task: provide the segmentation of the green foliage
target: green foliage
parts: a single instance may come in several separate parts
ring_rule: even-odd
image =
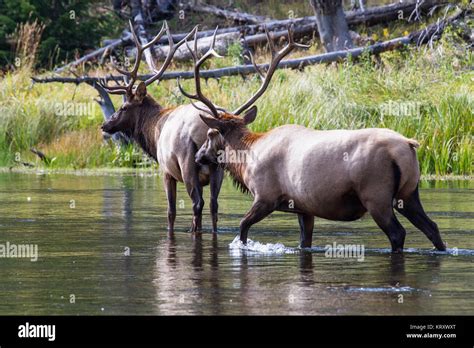
[[[28,0],[0,0],[0,66],[12,64],[13,56],[11,49],[11,38],[8,42],[8,37],[15,31],[17,24],[37,19],[46,25],[40,46],[38,60],[39,66],[50,68],[61,61],[73,58],[76,51],[80,54],[99,45],[101,38],[108,36],[115,36],[120,28],[115,17],[110,11],[100,10],[102,2],[90,0],[46,0],[42,1]]]
[[[243,64],[243,59],[242,54],[243,50],[241,44],[237,41],[228,46],[227,51],[227,56],[231,58],[234,64],[234,65],[238,65]]]

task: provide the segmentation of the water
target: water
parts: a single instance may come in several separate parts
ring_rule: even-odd
[[[160,177],[148,175],[136,176],[114,175],[92,176],[15,174],[0,174],[0,243],[37,244],[39,253],[37,262],[18,258],[0,258],[0,315],[15,314],[113,314],[355,314],[474,314],[473,270],[474,250],[473,181],[423,182],[421,196],[428,213],[438,224],[450,250],[446,253],[434,252],[428,240],[401,216],[400,220],[408,230],[405,255],[391,255],[387,238],[368,217],[352,223],[333,222],[317,219],[312,250],[297,249],[299,235],[296,216],[278,212],[253,227],[249,235],[251,240],[245,248],[237,240],[239,220],[250,205],[251,199],[234,189],[229,180],[225,181],[220,198],[219,235],[210,234],[210,219],[206,203],[203,235],[193,235],[186,232],[191,222],[191,204],[183,188],[179,185],[177,228],[175,236],[168,236],[166,230],[166,205]],[[365,248],[364,260],[325,257],[325,245],[334,243],[346,244],[363,244]],[[207,188],[205,199],[209,202]]]

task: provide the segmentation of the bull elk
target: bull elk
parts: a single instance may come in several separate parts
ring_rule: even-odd
[[[417,142],[388,129],[377,129],[317,131],[297,125],[284,125],[264,133],[254,133],[246,127],[257,117],[257,107],[251,105],[263,94],[280,60],[296,46],[289,31],[288,45],[279,52],[272,51],[272,61],[265,76],[257,69],[264,82],[256,94],[234,112],[209,112],[199,115],[209,127],[206,141],[196,155],[196,161],[202,164],[219,163],[223,153],[244,152],[248,154],[245,161],[225,161],[221,163],[239,185],[254,196],[253,205],[240,222],[240,239],[245,245],[250,227],[275,211],[297,213],[300,227],[300,247],[311,247],[315,216],[331,220],[352,221],[360,218],[368,211],[380,228],[384,231],[391,243],[392,252],[403,252],[406,232],[394,214],[394,200],[398,202],[395,208],[427,236],[438,250],[446,249],[436,225],[425,213],[419,198],[418,184],[420,176],[419,166],[415,149],[419,146]],[[244,111],[243,117],[238,116]]]
[[[200,165],[195,163],[195,154],[206,139],[206,135],[208,128],[199,117],[199,111],[189,104],[170,108],[165,108],[156,101],[147,92],[147,86],[155,81],[159,82],[161,77],[171,62],[175,51],[194,34],[194,40],[197,41],[197,26],[183,39],[175,45],[166,21],[159,33],[149,42],[142,46],[131,23],[130,25],[133,39],[137,48],[136,58],[132,70],[128,71],[115,67],[123,75],[128,78],[128,84],[114,86],[102,85],[110,94],[120,94],[125,96],[123,105],[101,126],[104,132],[112,134],[122,132],[137,142],[146,153],[158,162],[164,178],[164,185],[168,202],[168,231],[173,232],[176,213],[176,196],[177,182],[184,182],[187,191],[193,203],[193,218],[191,232],[201,231],[202,219],[202,212],[204,204],[202,187],[210,183],[210,208],[212,219],[212,231],[217,233],[218,207],[217,200],[223,178],[223,170],[213,165]],[[152,61],[153,75],[148,80],[141,82],[135,87],[139,66],[142,58],[143,52],[159,40],[166,32],[168,37],[170,49],[162,66],[158,70]],[[216,54],[214,50],[215,34],[210,48],[203,58]]]

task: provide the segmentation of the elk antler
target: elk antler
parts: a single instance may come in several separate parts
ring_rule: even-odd
[[[173,41],[171,33],[168,25],[166,21],[164,23],[166,30],[168,38],[169,46],[169,51],[163,64],[159,70],[158,70],[155,65],[153,61],[152,66],[154,75],[150,78],[145,81],[145,84],[148,85],[157,80],[159,80],[168,67],[172,60],[177,49],[183,44],[187,42],[188,38],[197,33],[198,25],[197,25],[181,40],[175,45]]]
[[[201,65],[209,58],[212,56],[221,57],[214,49],[218,27],[216,27],[212,39],[211,44],[207,52],[200,58],[198,58],[197,37],[197,31],[195,32],[194,39],[194,50],[191,49],[186,39],[186,45],[192,57],[194,64],[194,78],[195,82],[196,94],[190,94],[184,90],[180,83],[178,78],[178,86],[182,94],[188,98],[200,101],[207,106],[209,110],[203,109],[199,107],[195,104],[191,103],[195,108],[201,111],[208,113],[217,118],[221,118],[218,110],[225,111],[222,109],[217,107],[207,98],[203,94],[201,90],[200,78],[199,74]]]
[[[258,90],[250,99],[232,113],[238,115],[247,109],[264,93],[268,86],[271,79],[281,60],[292,51],[295,47],[305,48],[309,48],[310,46],[299,44],[294,42],[293,33],[293,25],[288,27],[288,44],[278,52],[276,50],[272,38],[271,38],[266,26],[265,27],[265,31],[267,38],[268,43],[270,47],[272,54],[272,58],[267,71],[265,75],[262,71],[257,65],[252,54],[250,52],[250,57],[253,65],[258,74],[262,80],[262,84]]]
[[[130,28],[135,45],[137,49],[136,58],[133,67],[131,71],[124,70],[113,64],[115,69],[121,74],[125,76],[128,81],[125,85],[109,86],[103,83],[102,86],[109,94],[131,94],[134,84],[137,79],[138,71],[143,54],[145,50],[151,47],[166,33],[168,37],[169,45],[169,50],[165,60],[161,68],[158,70],[153,61],[151,62],[154,75],[145,81],[145,85],[148,85],[157,80],[159,80],[171,62],[176,51],[191,35],[197,31],[197,26],[183,39],[175,45],[172,39],[172,36],[167,22],[165,21],[159,33],[150,41],[144,45],[142,45],[134,29],[131,21],[129,21]]]

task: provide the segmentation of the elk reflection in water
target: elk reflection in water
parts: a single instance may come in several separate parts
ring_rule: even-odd
[[[185,191],[179,187],[178,196],[184,203],[176,221],[175,233],[168,235],[166,201],[159,176],[93,176],[0,174],[0,230],[4,241],[38,244],[38,262],[18,259],[2,259],[0,270],[2,281],[0,296],[0,314],[186,314],[329,314],[471,314],[474,308],[472,263],[474,258],[472,182],[424,182],[420,191],[429,215],[436,219],[448,245],[448,253],[432,251],[429,241],[413,227],[407,231],[407,248],[402,255],[392,255],[386,244],[385,236],[369,218],[350,223],[319,221],[313,239],[313,248],[305,251],[298,248],[299,237],[297,221],[287,214],[276,213],[255,226],[252,235],[256,245],[262,246],[261,251],[240,249],[232,244],[238,233],[238,221],[251,204],[251,200],[233,188],[231,182],[225,180],[220,197],[221,212],[219,234],[211,234],[211,220],[208,214],[203,217],[203,233],[194,234],[186,232],[193,212]],[[323,246],[334,243],[366,245],[364,261],[359,263],[356,259],[326,257]],[[77,299],[73,305],[68,301],[71,293]],[[71,199],[75,199],[75,209],[68,207]],[[282,243],[284,248],[273,246]]]

